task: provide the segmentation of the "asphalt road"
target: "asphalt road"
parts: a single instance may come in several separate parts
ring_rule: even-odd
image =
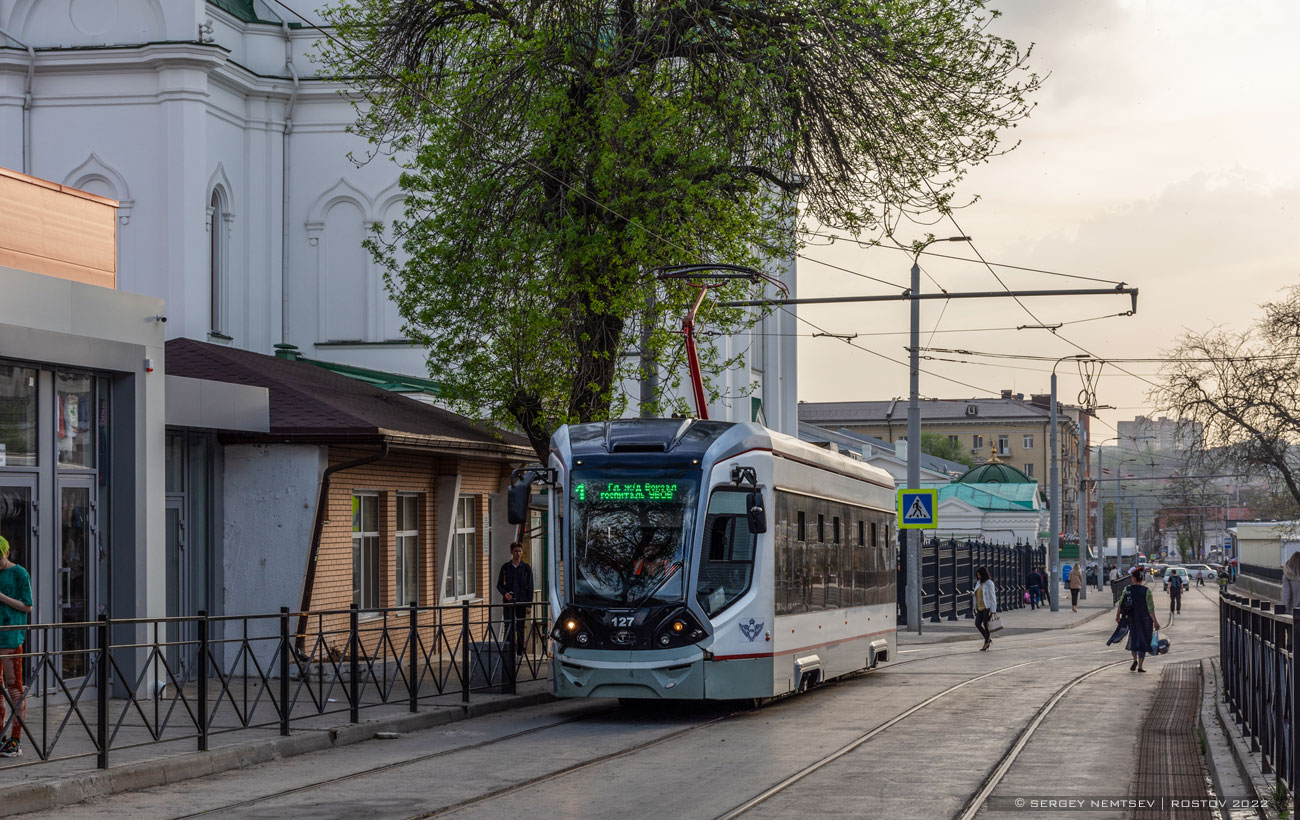
[[[1217,606],[1194,589],[1184,596],[1184,613],[1163,633],[1174,642],[1171,654],[1148,661],[1149,675],[1130,673],[1127,653],[1103,645],[1114,624],[1105,616],[1073,629],[996,639],[992,652],[978,652],[978,641],[911,647],[885,667],[750,711],[713,707],[657,713],[623,710],[613,701],[567,701],[479,718],[391,740],[378,740],[26,816],[84,819],[213,817],[378,819],[427,817],[722,818],[743,807],[743,817],[772,818],[818,814],[838,817],[931,818],[1060,816],[1004,808],[1020,795],[1128,795],[1132,755],[1142,715],[1156,692],[1162,662],[1195,660],[1217,653]],[[1088,820],[1125,814],[1087,813]],[[1156,590],[1157,606],[1167,607],[1167,598]]]

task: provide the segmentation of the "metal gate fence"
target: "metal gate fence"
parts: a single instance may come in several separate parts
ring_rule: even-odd
[[[961,617],[974,618],[973,592],[975,584],[975,568],[987,565],[997,593],[999,610],[1023,608],[1029,568],[1046,565],[1046,548],[1025,544],[1008,545],[977,541],[964,541],[932,539],[921,544],[920,561],[922,596],[922,619],[936,623],[945,618],[952,621]],[[905,548],[900,548],[897,587],[898,625],[908,625],[906,591],[907,557]]]
[[[280,613],[236,616],[198,616],[29,625],[23,653],[25,717],[16,712],[14,698],[1,686],[6,732],[16,720],[35,760],[0,764],[2,768],[94,755],[100,768],[109,768],[110,752],[158,743],[192,741],[198,750],[207,750],[210,736],[261,727],[288,736],[294,724],[327,715],[346,715],[350,723],[360,722],[360,710],[383,705],[404,705],[412,713],[446,695],[468,703],[471,692],[513,693],[516,683],[550,676],[547,604],[530,604],[518,635],[512,632],[505,606],[465,603],[458,606],[423,606]]]

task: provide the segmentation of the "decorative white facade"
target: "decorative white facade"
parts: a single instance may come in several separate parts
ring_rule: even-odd
[[[424,352],[405,342],[397,310],[387,295],[380,270],[359,244],[371,227],[401,215],[398,167],[382,159],[358,165],[348,155],[365,156],[366,143],[345,131],[355,116],[341,86],[317,79],[310,56],[320,34],[280,23],[272,5],[251,0],[0,0],[0,165],[120,200],[118,248],[121,290],[164,298],[167,316],[166,335],[218,342],[268,354],[278,342],[291,342],[312,358],[413,375],[425,375]],[[728,354],[749,350],[747,366],[722,376],[727,400],[712,410],[715,418],[750,420],[754,412],[747,388],[757,381],[767,424],[793,435],[797,431],[794,317],[779,311],[753,333],[721,341]],[[299,0],[294,8],[317,20],[320,0]],[[794,291],[793,264],[786,279]]]

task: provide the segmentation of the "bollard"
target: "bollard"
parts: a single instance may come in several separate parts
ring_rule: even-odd
[[[290,732],[289,673],[290,668],[289,663],[292,648],[289,624],[289,607],[280,607],[280,634],[281,638],[280,653],[280,736],[289,736]]]
[[[359,723],[359,680],[360,674],[358,653],[359,647],[359,615],[357,605],[354,601],[350,608],[349,615],[349,641],[350,645],[349,676],[349,687],[350,715],[349,719],[351,723]]]
[[[418,614],[416,601],[410,601],[408,607],[409,629],[408,645],[409,649],[408,668],[408,681],[409,711],[415,714],[418,710],[418,699],[419,683],[417,678],[418,668],[418,660],[420,656],[418,626],[417,620]]]
[[[462,601],[462,625],[461,648],[462,678],[462,703],[468,703],[470,699],[470,679],[471,668],[470,629],[469,625],[470,609],[468,601]]]
[[[97,667],[97,737],[98,753],[97,766],[101,769],[107,769],[109,765],[109,734],[108,729],[109,697],[110,635],[108,615],[106,613],[100,615],[97,633],[99,644],[99,659]],[[15,719],[17,706],[15,703]]]
[[[208,746],[208,699],[207,686],[208,670],[207,666],[208,658],[208,644],[209,640],[207,614],[206,610],[199,610],[197,614],[198,620],[197,624],[199,647],[199,655],[197,665],[198,750],[207,752]]]

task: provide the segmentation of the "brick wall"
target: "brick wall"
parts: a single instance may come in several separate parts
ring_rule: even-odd
[[[495,577],[486,548],[488,496],[500,491],[513,466],[503,462],[452,458],[412,453],[395,453],[377,462],[338,472],[332,476],[310,604],[310,610],[347,610],[353,602],[352,494],[359,492],[377,494],[379,499],[380,606],[405,606],[408,602],[395,602],[397,502],[398,494],[416,494],[419,498],[419,605],[438,605],[445,558],[443,536],[447,524],[438,520],[437,478],[459,472],[461,479],[460,495],[475,497],[476,521],[475,546],[477,597],[487,602]],[[328,456],[331,465],[361,458],[374,450],[332,447]],[[329,617],[319,624],[331,632],[347,632],[347,615]],[[492,540],[509,539],[511,532],[491,532]],[[406,621],[402,616],[389,615],[389,626]],[[459,612],[446,614],[459,622]],[[319,622],[312,618],[312,630]],[[373,641],[363,638],[365,645]]]

